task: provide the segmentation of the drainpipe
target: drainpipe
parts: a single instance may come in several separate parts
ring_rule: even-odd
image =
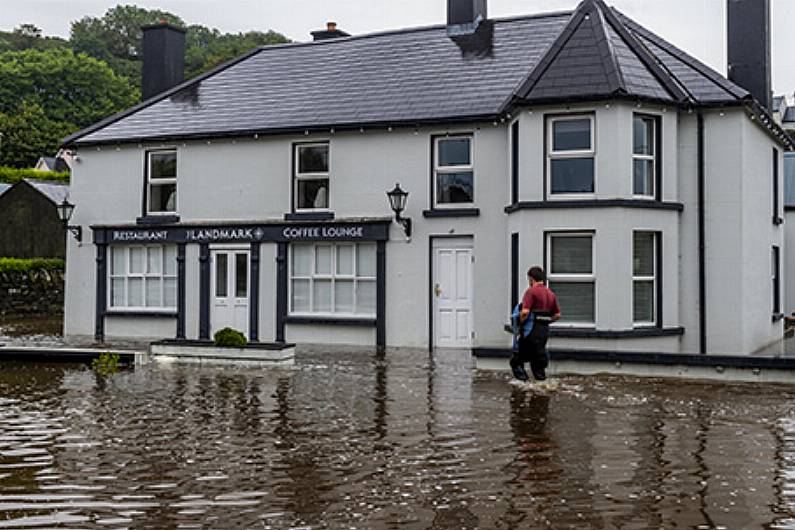
[[[699,320],[700,342],[700,354],[707,354],[706,303],[705,253],[705,150],[704,146],[705,132],[703,111],[700,108],[697,113],[698,140],[697,144],[698,158],[698,235],[699,253],[698,257],[699,275]]]

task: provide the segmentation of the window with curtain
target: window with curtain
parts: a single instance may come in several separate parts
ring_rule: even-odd
[[[172,245],[161,246],[155,245],[145,246],[110,246],[109,305],[111,309],[128,310],[176,310],[177,280],[176,246]]]
[[[548,187],[550,195],[565,194],[593,194],[595,190],[594,176],[595,172],[594,119],[592,115],[558,117],[550,119],[548,123],[547,141],[548,149]]]
[[[656,240],[657,234],[653,232],[633,232],[633,323],[637,326],[652,325],[656,324],[657,280],[658,275],[657,266],[657,245]]]
[[[295,144],[295,165],[294,206],[296,210],[323,210],[329,208],[329,143],[314,143],[310,144]]]
[[[309,243],[291,244],[290,291],[290,314],[310,314],[375,317],[376,309],[376,245],[372,243]]]
[[[595,287],[596,281],[593,264],[593,233],[553,233],[547,235],[548,254],[547,258],[548,284],[557,296],[562,314],[560,323],[595,326]]]
[[[147,152],[147,213],[153,214],[176,213],[177,161],[177,155],[176,150],[162,150]]]

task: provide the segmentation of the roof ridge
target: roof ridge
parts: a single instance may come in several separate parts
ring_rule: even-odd
[[[734,90],[735,84],[730,81],[707,65],[696,58],[691,56],[671,43],[647,29],[614,7],[613,9],[622,20],[622,25],[641,35],[675,58],[683,62],[705,77],[714,84],[734,98],[741,99],[744,97]],[[681,84],[677,77],[671,73],[671,76],[677,79],[677,83]]]
[[[599,11],[617,34],[650,72],[662,85],[669,94],[677,101],[682,102],[690,98],[688,94],[680,88],[678,81],[675,82],[671,73],[660,67],[659,62],[627,29],[620,19],[616,16],[611,7],[607,6],[603,0],[594,0],[599,9]]]
[[[598,34],[597,43],[602,49],[600,55],[607,74],[607,78],[613,92],[627,91],[622,70],[615,50],[606,27],[607,22],[604,15],[598,5],[598,3],[593,4],[594,11],[590,15],[591,24],[594,30]],[[615,80],[614,77],[611,73],[615,74]]]

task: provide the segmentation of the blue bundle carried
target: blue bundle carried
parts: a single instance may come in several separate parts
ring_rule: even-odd
[[[522,337],[527,337],[533,329],[534,317],[533,313],[530,314],[524,323],[520,323],[520,317],[522,309],[522,303],[520,302],[515,307],[511,316],[511,324],[513,336],[513,349],[518,351],[518,342],[520,338],[520,332]]]

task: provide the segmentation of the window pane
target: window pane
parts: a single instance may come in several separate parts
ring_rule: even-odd
[[[299,146],[298,149],[299,166],[298,173],[328,173],[328,161],[329,145],[316,145],[314,146]]]
[[[247,254],[241,253],[237,253],[235,256],[236,263],[235,280],[236,278],[235,296],[239,298],[243,298],[248,296],[247,290],[248,278],[248,258]]]
[[[374,278],[376,275],[376,246],[373,244],[359,244],[357,247],[357,277],[367,277]]]
[[[353,275],[353,269],[354,245],[339,245],[335,248],[337,249],[336,269],[336,273],[342,275]]]
[[[437,173],[437,190],[436,203],[469,203],[473,202],[473,174],[470,170],[469,172],[446,173]]]
[[[593,157],[582,158],[553,159],[550,166],[551,174],[551,193],[593,193],[594,189],[594,161]]]
[[[635,232],[633,235],[633,276],[653,276],[655,267],[654,258],[654,234],[649,232]]]
[[[227,254],[216,254],[216,284],[215,297],[227,297],[228,273],[228,258]]]
[[[297,192],[298,194],[296,207],[300,209],[328,208],[328,179],[302,179],[297,181]]]
[[[550,273],[555,274],[592,274],[592,238],[589,236],[573,236],[571,237],[554,237],[550,238],[551,248],[551,256]]]
[[[595,285],[591,282],[558,282],[550,281],[550,287],[556,295],[561,309],[561,322],[569,322],[594,323],[595,319],[595,309],[594,299]]]
[[[154,153],[150,154],[150,179],[167,178],[176,178],[176,152],[171,152],[167,153]]]
[[[148,307],[158,307],[162,306],[161,297],[161,278],[148,278],[145,280],[146,300],[145,305]]]
[[[633,318],[634,322],[654,322],[654,283],[651,281],[635,281],[633,288]]]
[[[111,275],[124,275],[125,273],[124,261],[125,257],[125,248],[113,248],[112,246],[111,251],[112,256],[111,261]]]
[[[124,284],[125,282],[123,278],[119,278],[117,279],[113,279],[111,285],[111,305],[114,307],[124,307]]]
[[[635,117],[633,121],[633,150],[634,154],[647,155],[653,155],[654,151],[654,120],[647,118]]]
[[[164,270],[166,275],[176,275],[176,258],[177,250],[176,246],[171,245],[164,247]]]
[[[147,263],[147,274],[161,274],[161,263],[162,259],[161,254],[161,247],[146,247]]]
[[[144,249],[140,247],[134,247],[129,249],[130,262],[129,265],[129,272],[133,274],[139,274],[143,273],[143,269]]]
[[[313,312],[331,312],[332,307],[331,302],[332,284],[331,280],[315,280],[313,283]]]
[[[292,280],[292,311],[299,312],[310,312],[310,280]]]
[[[177,284],[176,279],[173,278],[169,279],[164,279],[164,307],[172,308],[176,308],[177,288]]]
[[[577,119],[575,120],[562,120],[553,122],[553,151],[582,150],[591,150],[591,119]]]
[[[335,297],[335,312],[340,313],[354,313],[354,284],[353,280],[337,280],[334,285]]]
[[[357,304],[356,313],[366,315],[375,315],[376,297],[376,285],[375,281],[364,281],[358,280],[356,286]]]
[[[653,160],[633,160],[633,193],[636,195],[646,195],[650,196],[654,194],[654,170],[655,168]]]
[[[312,247],[311,245],[301,244],[295,244],[293,248],[292,275],[295,276],[309,276],[311,273]]]
[[[143,278],[129,278],[128,283],[128,306],[133,307],[143,307]]]
[[[176,184],[162,184],[158,185],[150,184],[149,210],[152,212],[172,212],[176,211]]]
[[[319,274],[330,275],[332,271],[331,269],[332,257],[332,247],[329,245],[316,245],[315,250],[315,274]]]
[[[452,138],[448,139],[438,139],[438,166],[457,166],[462,165],[467,166],[471,165],[470,148],[471,138]]]

